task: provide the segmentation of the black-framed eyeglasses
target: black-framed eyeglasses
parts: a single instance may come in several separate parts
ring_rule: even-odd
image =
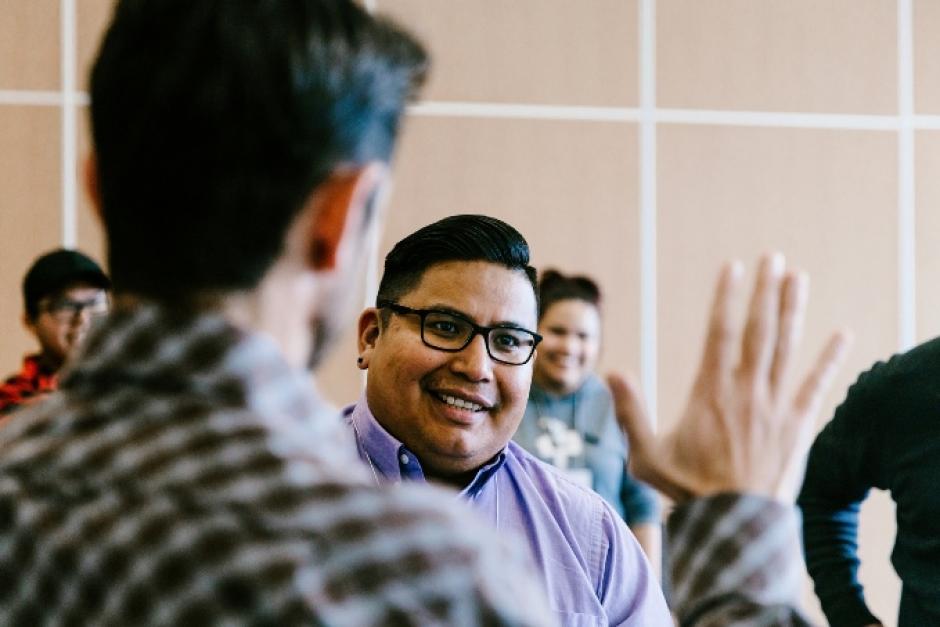
[[[431,348],[447,352],[459,352],[468,346],[476,335],[483,336],[488,354],[493,360],[504,364],[517,366],[526,364],[531,358],[542,336],[532,331],[512,326],[500,326],[488,327],[479,325],[458,313],[432,309],[415,309],[388,301],[379,301],[378,308],[386,308],[399,315],[416,315],[420,317],[421,325],[421,338],[424,344]]]
[[[108,314],[110,307],[110,302],[107,294],[102,294],[93,298],[85,300],[73,300],[65,297],[51,300],[40,304],[40,311],[50,314],[55,321],[62,323],[70,322],[87,310],[92,317],[98,317]]]

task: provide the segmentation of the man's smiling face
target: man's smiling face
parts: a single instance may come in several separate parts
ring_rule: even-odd
[[[467,347],[458,352],[444,352],[425,345],[421,338],[421,321],[419,315],[391,313],[385,326],[379,322],[379,313],[368,309],[360,322],[360,341],[368,367],[367,397],[369,408],[380,424],[419,457],[428,475],[444,478],[471,472],[492,459],[512,438],[524,413],[532,375],[532,361],[516,366],[499,363],[489,356],[482,335],[475,336]],[[399,304],[415,309],[433,309],[454,312],[484,327],[509,325],[531,330],[536,328],[536,302],[533,287],[523,272],[492,263],[455,261],[436,264],[427,270],[416,287],[398,300]]]

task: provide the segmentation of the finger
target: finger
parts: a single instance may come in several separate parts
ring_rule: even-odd
[[[690,494],[673,475],[673,470],[660,463],[656,456],[656,440],[639,385],[633,378],[626,379],[618,374],[609,374],[607,381],[613,397],[616,416],[621,427],[627,434],[630,450],[629,468],[632,475],[657,489],[663,494],[677,502],[690,498]]]
[[[759,381],[767,375],[774,350],[780,299],[780,288],[784,265],[784,257],[778,253],[773,253],[763,257],[760,262],[748,313],[748,318],[742,341],[740,371],[746,378]]]
[[[777,340],[770,373],[770,387],[772,396],[776,398],[783,391],[791,358],[795,352],[801,337],[808,291],[808,276],[804,273],[787,273],[784,279],[781,291],[780,307]]]
[[[637,461],[644,459],[647,451],[652,447],[655,437],[652,427],[639,386],[633,378],[627,379],[617,373],[612,373],[606,378],[613,397],[616,417],[621,428],[626,434],[629,442],[631,454]]]
[[[725,264],[720,272],[715,289],[706,338],[698,375],[696,379],[696,387],[706,389],[717,384],[730,369],[737,340],[737,331],[733,323],[732,306],[736,291],[743,273],[743,267],[737,260]]]
[[[814,366],[802,384],[794,401],[794,406],[798,414],[811,420],[818,410],[824,396],[830,386],[842,363],[851,343],[851,336],[846,332],[838,332],[832,336],[820,354]]]

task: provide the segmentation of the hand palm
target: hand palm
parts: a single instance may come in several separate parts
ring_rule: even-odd
[[[834,335],[795,394],[788,394],[785,386],[790,357],[798,343],[805,303],[805,278],[798,274],[782,275],[782,261],[771,257],[763,259],[744,332],[739,334],[730,321],[730,302],[741,273],[736,265],[726,267],[719,278],[702,362],[684,412],[671,431],[657,438],[651,433],[638,385],[613,374],[609,379],[619,418],[631,440],[631,471],[675,500],[729,491],[757,493],[788,501],[795,497],[802,460],[811,439],[814,415],[848,345],[845,334]]]

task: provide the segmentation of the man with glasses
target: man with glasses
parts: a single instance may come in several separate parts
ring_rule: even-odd
[[[24,313],[23,324],[39,343],[39,352],[25,356],[21,371],[6,380],[0,387],[0,415],[8,414],[19,406],[42,398],[57,388],[57,374],[64,363],[88,332],[93,318],[108,313],[110,281],[98,264],[82,253],[72,250],[59,249],[43,255],[35,261],[25,276],[23,283]]]
[[[509,225],[487,216],[459,215],[431,224],[400,241],[387,256],[375,308],[368,308],[359,319],[359,367],[369,371],[366,394],[346,415],[361,455],[377,484],[430,480],[451,486],[501,533],[525,541],[549,594],[550,606],[562,624],[671,625],[664,598],[635,539],[617,514],[597,495],[571,481],[511,441],[525,410],[532,373],[532,357],[541,337],[533,331],[537,323],[536,278],[525,239]]]

